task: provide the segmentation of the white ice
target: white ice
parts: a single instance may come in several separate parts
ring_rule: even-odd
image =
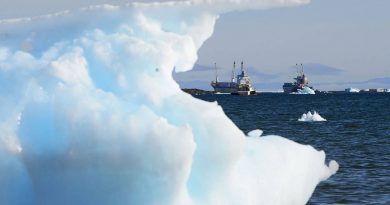
[[[298,91],[291,94],[315,94],[315,91],[312,89],[308,87],[303,87],[302,89],[298,89]]]
[[[309,112],[302,114],[301,118],[299,119],[298,120],[298,121],[307,122],[313,122],[328,121],[322,117],[315,111],[314,110],[313,115],[309,110]]]
[[[254,130],[250,131],[247,135],[250,137],[260,137],[263,133],[263,131],[259,129]]]
[[[131,3],[121,6],[103,5],[38,17],[0,21],[0,168],[0,204],[17,205],[120,204],[246,204],[306,204],[318,183],[325,180],[337,171],[338,165],[333,160],[329,165],[325,164],[325,153],[278,136],[247,137],[225,114],[218,104],[198,100],[182,91],[172,77],[174,66],[184,71],[192,68],[197,59],[197,51],[212,34],[214,25],[220,14],[234,10],[263,9],[280,6],[300,5],[309,1],[303,0],[210,1],[194,0],[188,1],[157,3]],[[261,132],[255,131],[249,136],[259,136]]]
[[[349,88],[345,89],[345,92],[352,93],[356,93],[360,92],[360,90],[356,88]]]

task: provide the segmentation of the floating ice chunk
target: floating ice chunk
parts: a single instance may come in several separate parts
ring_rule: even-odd
[[[240,186],[241,194],[244,196],[239,203],[230,203],[233,204],[248,204],[293,205],[302,205],[307,203],[306,199],[311,195],[310,189],[314,189],[313,184],[319,181],[325,180],[332,175],[338,170],[338,163],[332,160],[327,166],[325,163],[325,152],[316,150],[311,146],[299,144],[283,137],[275,136],[263,136],[259,138],[247,138],[247,146],[246,153],[240,161],[239,169],[241,174],[240,183],[236,183]],[[304,186],[300,185],[302,181],[306,181]],[[263,197],[257,197],[260,193]]]
[[[303,87],[303,89],[298,89],[298,92],[291,93],[294,94],[315,94],[315,91],[312,89],[308,87]]]
[[[223,93],[217,92],[214,94],[219,95],[230,95],[230,93]]]
[[[356,88],[349,88],[345,89],[345,92],[352,93],[356,93],[360,92],[360,90]]]
[[[336,161],[332,160],[329,162],[329,168],[331,172],[330,171],[330,175],[331,175],[335,174],[338,170],[339,169],[339,165]]]
[[[324,121],[328,121],[322,117],[315,111],[314,111],[313,115],[310,111],[307,113],[302,114],[301,118],[299,119],[298,120],[298,121],[309,122]]]
[[[263,131],[259,129],[256,129],[251,131],[247,134],[249,137],[260,137],[263,133]]]

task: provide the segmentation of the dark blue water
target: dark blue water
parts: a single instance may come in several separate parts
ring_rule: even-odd
[[[195,97],[208,101],[217,101],[223,108],[226,114],[245,132],[258,128],[264,130],[264,135],[273,134],[282,136],[303,144],[309,144],[319,150],[325,150],[328,159],[335,159],[340,165],[340,169],[336,174],[326,181],[321,183],[314,192],[309,204],[390,204],[390,93],[368,93],[366,94],[331,94],[309,95],[261,94],[254,96],[208,95],[201,95]],[[298,122],[297,120],[304,113],[314,110],[329,121],[325,122]]]

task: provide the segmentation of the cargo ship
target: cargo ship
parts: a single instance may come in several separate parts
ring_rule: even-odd
[[[250,81],[250,79],[246,72],[244,68],[244,64],[245,63],[241,62],[241,73],[235,76],[235,70],[236,64],[234,61],[233,66],[231,81],[229,82],[220,82],[218,78],[218,73],[217,68],[215,63],[216,76],[215,80],[211,82],[211,86],[213,87],[216,94],[223,94],[242,95],[255,95],[257,94],[255,89],[252,85]]]
[[[295,82],[287,82],[283,84],[283,89],[284,93],[296,93],[300,90],[302,90],[306,87],[312,89],[310,90],[314,90],[313,87],[309,86],[309,82],[307,77],[304,73],[303,65],[301,63],[301,68],[299,72],[299,69],[298,64],[296,64],[297,68],[297,76],[298,77],[294,78]]]

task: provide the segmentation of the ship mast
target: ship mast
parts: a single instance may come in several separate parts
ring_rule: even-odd
[[[216,76],[215,81],[217,84],[218,80],[218,73],[216,63],[214,63],[215,68],[215,72]]]
[[[241,65],[241,70],[243,77],[245,75],[244,68],[244,64],[242,60]]]
[[[304,73],[303,64],[301,62],[301,75],[305,74]]]
[[[235,70],[236,62],[234,61],[232,73],[232,81],[234,84],[235,76]]]

